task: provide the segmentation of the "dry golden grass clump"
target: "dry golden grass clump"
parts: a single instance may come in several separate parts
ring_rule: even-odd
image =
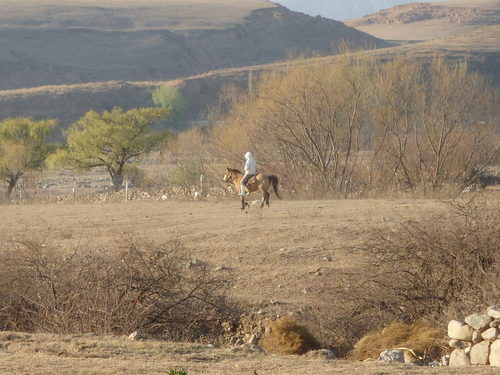
[[[303,354],[311,350],[319,348],[319,343],[308,330],[307,327],[290,318],[281,318],[271,323],[269,327],[269,332],[264,337],[262,344],[263,348],[268,352],[273,353],[289,355],[294,354]]]
[[[377,358],[380,353],[385,349],[406,348],[413,350],[419,356],[425,359],[436,359],[441,357],[444,353],[446,349],[446,341],[444,333],[439,329],[434,328],[427,326],[424,322],[419,322],[409,325],[397,322],[395,322],[381,330],[370,333],[359,340],[351,352],[349,357],[356,360],[364,360],[368,358]]]

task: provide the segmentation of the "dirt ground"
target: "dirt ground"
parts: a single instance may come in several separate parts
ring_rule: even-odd
[[[234,294],[243,300],[258,305],[267,305],[271,300],[293,305],[300,304],[306,296],[303,291],[321,282],[321,276],[355,264],[354,249],[369,228],[390,226],[402,220],[429,220],[431,216],[448,210],[445,203],[435,200],[341,200],[319,201],[276,201],[272,195],[270,208],[261,210],[256,206],[251,207],[247,213],[240,211],[237,198],[214,202],[135,201],[123,203],[6,205],[0,206],[0,239],[43,239],[64,249],[92,246],[106,248],[112,248],[125,239],[134,238],[140,241],[164,242],[173,240],[180,241],[188,256],[211,263],[214,268],[221,267],[230,272],[235,279]]]
[[[164,375],[173,369],[187,371],[188,375],[208,374],[213,375],[314,375],[341,374],[359,375],[434,374],[444,375],[449,374],[477,375],[498,374],[498,368],[489,367],[447,368],[421,367],[403,364],[387,364],[373,361],[365,362],[350,362],[346,361],[309,359],[303,356],[282,356],[251,352],[244,349],[222,349],[193,344],[175,344],[151,340],[136,342],[126,338],[106,337],[94,337],[89,335],[67,336],[36,334],[31,335],[15,333],[4,332],[0,334],[0,374],[18,375],[22,374],[37,375],[51,375],[84,374],[109,375],[113,374],[128,375]]]
[[[320,286],[326,275],[356,265],[356,246],[362,243],[364,234],[371,228],[388,228],[406,220],[427,221],[450,210],[445,201],[425,199],[332,200],[318,201],[279,201],[271,196],[271,209],[252,206],[247,213],[240,211],[238,198],[193,202],[157,201],[135,201],[116,203],[68,203],[0,205],[0,241],[40,239],[64,249],[92,247],[112,248],[127,238],[160,242],[178,240],[189,256],[206,262],[235,280],[233,292],[234,297],[250,303],[257,309],[269,309],[278,304],[283,313],[295,311],[310,298],[308,292]],[[308,359],[302,356],[278,356],[256,353],[239,348],[210,348],[192,344],[174,344],[157,341],[133,342],[125,338],[82,336],[65,336],[0,332],[0,374],[165,374],[171,369],[185,369],[190,374],[247,374],[251,375],[336,374],[350,373],[354,375],[414,374],[492,374],[499,370],[475,367],[457,370],[448,368],[423,368],[406,365],[389,365],[372,362],[359,363]]]

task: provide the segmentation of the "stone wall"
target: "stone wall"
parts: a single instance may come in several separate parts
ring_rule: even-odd
[[[450,338],[449,346],[454,349],[449,358],[449,366],[454,367],[458,367],[474,365],[481,365],[500,366],[500,305],[496,305],[488,308],[486,313],[473,314],[466,317],[463,321],[453,320],[448,323],[448,335]]]

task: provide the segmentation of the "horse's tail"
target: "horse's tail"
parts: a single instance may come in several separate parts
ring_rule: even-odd
[[[279,199],[282,199],[278,191],[279,180],[277,176],[275,175],[270,175],[269,177],[270,181],[272,184],[274,191],[276,195]]]

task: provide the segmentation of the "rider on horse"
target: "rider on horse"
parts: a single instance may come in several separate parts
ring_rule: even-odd
[[[256,175],[257,173],[257,167],[256,162],[251,152],[247,152],[245,155],[246,161],[244,168],[244,176],[241,181],[241,188],[239,196],[243,196],[247,195],[245,191],[245,189],[246,185],[250,178]]]

